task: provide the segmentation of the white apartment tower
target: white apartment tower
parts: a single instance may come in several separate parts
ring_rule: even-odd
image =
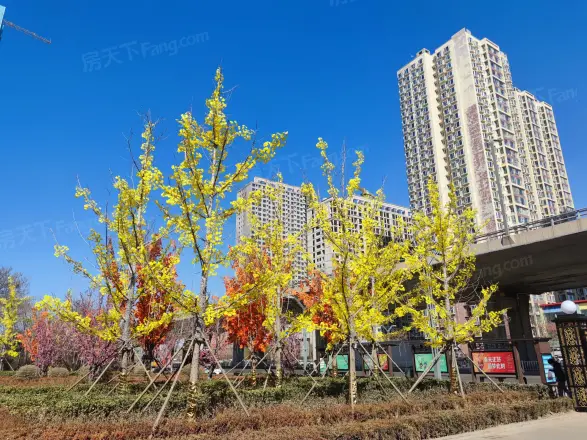
[[[321,271],[328,274],[332,274],[333,270],[333,252],[331,248],[325,241],[323,232],[321,228],[314,228],[308,232],[307,239],[308,251],[316,268]],[[382,230],[377,232],[383,237],[385,242],[391,241],[400,226],[410,225],[410,211],[408,208],[384,202],[381,206],[380,211],[380,218],[382,225]],[[362,221],[360,212],[358,210],[353,218],[353,223],[359,227]],[[368,202],[370,200],[361,196],[354,196],[354,203],[359,204]],[[403,236],[397,239],[407,239],[408,232],[407,228],[402,228],[401,232]],[[310,208],[308,211],[308,221],[312,220],[313,212]],[[331,200],[329,198],[322,201],[321,203],[329,205]]]
[[[506,225],[510,227],[574,209],[567,175],[551,105],[536,100],[530,93],[514,89],[507,57],[496,44],[485,38],[480,40],[472,36],[468,30],[462,29],[432,54],[426,49],[421,50],[413,60],[398,71],[405,154],[411,209],[426,211],[430,209],[426,186],[429,177],[434,178],[439,186],[442,200],[446,201],[449,181],[455,185],[459,206],[463,208],[469,206],[476,210],[478,224],[487,224],[485,232],[503,229]]]
[[[300,187],[285,184],[262,178],[255,177],[253,181],[246,185],[243,189],[238,192],[238,198],[247,197],[253,191],[257,191],[268,185],[274,186],[279,185],[283,186],[282,211],[282,220],[284,227],[284,233],[287,235],[297,234],[303,231],[306,224],[307,211],[308,207]],[[250,213],[238,213],[236,222],[237,236],[237,241],[240,241],[241,237],[251,237],[253,233],[249,216],[254,215],[261,223],[265,223],[275,220],[278,213],[275,204],[267,198],[263,198],[261,202],[253,205]],[[297,286],[304,278],[304,276],[307,272],[307,262],[302,255],[297,255],[295,263],[295,273],[293,281]],[[300,234],[300,238],[303,248],[307,250],[306,239],[306,234]]]

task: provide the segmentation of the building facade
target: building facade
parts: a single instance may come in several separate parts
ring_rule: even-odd
[[[530,92],[514,89],[515,98],[513,101],[514,123],[518,144],[522,152],[522,168],[529,198],[529,204],[532,221],[574,210],[574,206],[567,173],[552,107],[548,104],[537,99]]]
[[[284,190],[281,208],[284,234],[299,235],[302,247],[305,251],[306,257],[300,255],[296,256],[294,277],[292,281],[293,287],[298,287],[302,281],[307,281],[308,263],[312,262],[315,268],[327,274],[332,274],[334,254],[326,242],[323,231],[317,227],[305,230],[310,223],[314,215],[301,191],[301,187],[286,184],[263,178],[255,177],[253,181],[248,184],[237,193],[239,198],[249,197],[252,192],[261,190],[268,185],[281,185]],[[401,239],[408,238],[409,231],[407,227],[411,222],[410,209],[394,204],[383,202],[380,208],[381,231],[377,231],[383,238],[383,242],[388,242],[395,238]],[[250,212],[241,213],[237,214],[236,223],[237,244],[244,237],[253,237],[254,233],[251,216],[255,216],[262,224],[275,220],[278,215],[276,204],[267,198],[263,198],[260,202],[252,205]],[[360,196],[355,196],[353,201],[357,204],[366,203],[371,199]],[[357,210],[353,221],[359,228],[362,220],[360,210]],[[325,199],[321,203],[329,205],[331,199]]]
[[[401,234],[402,236],[396,238],[401,239],[407,238],[408,230],[404,226],[409,225],[411,217],[409,208],[404,207],[384,202],[381,204],[380,215],[382,230],[378,231],[383,238],[384,242],[388,242],[392,240],[394,235]],[[308,251],[316,268],[324,273],[331,274],[333,271],[334,254],[331,248],[325,241],[323,231],[319,228],[314,228],[308,232],[307,237]],[[356,204],[366,203],[370,199],[360,196],[355,196],[353,200]],[[357,211],[353,221],[359,228],[362,220],[360,211]],[[313,212],[310,208],[308,211],[308,222],[310,222],[313,216]],[[324,199],[322,203],[329,206],[331,199]]]
[[[438,184],[442,201],[447,202],[450,183],[454,185],[460,210],[471,206],[476,212],[478,225],[486,225],[483,232],[488,233],[573,211],[574,205],[557,127],[551,105],[514,86],[508,58],[498,45],[486,38],[479,39],[463,28],[432,53],[424,48],[397,73],[399,89],[406,165],[411,210],[427,212],[431,210],[426,185],[431,177]],[[551,305],[567,299],[582,300],[586,295],[585,288],[530,296],[529,307],[530,326],[534,337],[552,337]]]
[[[254,216],[263,224],[276,220],[279,215],[284,227],[284,234],[289,235],[299,234],[303,249],[307,249],[306,235],[303,231],[306,225],[308,206],[300,187],[278,182],[263,178],[255,177],[253,181],[246,185],[243,189],[239,191],[237,197],[246,198],[254,191],[262,190],[267,185],[275,186],[279,185],[283,188],[280,214],[277,203],[265,198],[258,203],[253,204],[250,212],[237,214],[236,224],[237,242],[243,237],[252,237],[254,233],[250,216]],[[297,286],[304,279],[308,269],[308,260],[302,255],[296,255],[293,283]]]
[[[531,295],[529,299],[529,311],[530,323],[532,331],[532,336],[536,338],[547,337],[551,337],[548,326],[548,320],[541,305],[552,303],[555,301],[555,293],[549,292],[540,295]]]
[[[477,212],[477,223],[487,225],[484,232],[490,232],[522,224],[574,209],[570,188],[552,108],[549,104],[539,101],[529,93],[516,89],[513,84],[507,55],[497,45],[486,38],[479,40],[464,28],[432,53],[426,49],[421,50],[413,60],[397,72],[411,210],[428,212],[430,208],[426,185],[428,179],[433,178],[439,186],[442,201],[447,200],[449,183],[454,184],[460,209],[471,207]]]

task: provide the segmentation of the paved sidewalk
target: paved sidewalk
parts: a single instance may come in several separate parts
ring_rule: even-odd
[[[587,413],[570,412],[560,415],[556,415],[533,421],[504,425],[497,427],[484,430],[451,436],[442,438],[442,440],[495,440],[499,439],[532,440],[551,440],[556,439],[563,440],[583,440],[587,438]]]

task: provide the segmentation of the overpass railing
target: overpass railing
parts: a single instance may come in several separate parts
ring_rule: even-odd
[[[580,209],[549,217],[536,221],[514,226],[509,228],[509,236],[523,232],[552,226],[577,220],[581,218],[587,218],[587,208]],[[508,236],[503,228],[502,230],[492,232],[478,236],[475,241],[477,243],[503,238]]]

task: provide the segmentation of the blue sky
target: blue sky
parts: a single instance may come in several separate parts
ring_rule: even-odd
[[[494,1],[490,3],[463,1],[436,1],[342,0],[161,1],[139,0],[87,2],[74,1],[0,0],[7,7],[5,19],[54,40],[49,46],[7,27],[0,47],[0,265],[8,265],[30,277],[32,296],[63,295],[67,288],[84,289],[84,282],[72,274],[68,266],[53,256],[53,240],[49,228],[80,257],[87,252],[72,225],[74,214],[82,229],[90,228],[92,219],[73,196],[76,177],[93,190],[98,201],[107,200],[111,173],[128,176],[130,165],[123,134],[142,129],[139,114],[149,110],[167,136],[158,146],[156,161],[161,169],[168,172],[176,149],[176,118],[192,106],[196,115],[204,116],[204,100],[212,90],[214,69],[222,63],[228,87],[237,86],[229,107],[230,116],[267,136],[274,131],[289,130],[289,145],[279,153],[274,169],[264,168],[256,173],[267,177],[279,167],[287,183],[300,184],[303,176],[319,181],[314,144],[320,135],[338,152],[344,139],[350,148],[366,150],[365,187],[375,190],[384,178],[388,202],[408,204],[396,72],[422,47],[433,50],[465,26],[476,36],[496,42],[509,56],[514,83],[553,103],[576,206],[587,207],[587,151],[584,147],[587,93],[587,60],[583,55],[587,38],[587,7],[582,1]],[[190,287],[194,276],[188,264],[182,264],[181,276]],[[222,283],[215,279],[211,291],[222,294]],[[231,223],[228,240],[235,240]]]

